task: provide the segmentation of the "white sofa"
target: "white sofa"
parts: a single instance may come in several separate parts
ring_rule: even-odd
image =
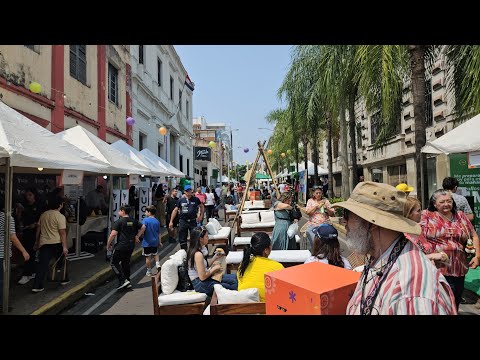
[[[272,250],[269,256],[269,260],[270,259],[277,261],[281,263],[286,267],[302,264],[311,256],[310,250]],[[227,273],[229,273],[233,270],[237,270],[243,258],[243,250],[239,251],[230,251],[226,257],[227,269]]]
[[[257,232],[261,231],[268,232],[273,232],[273,228],[275,224],[274,210],[270,210],[268,211],[248,213],[242,213],[237,222],[237,236],[242,237],[241,232]]]

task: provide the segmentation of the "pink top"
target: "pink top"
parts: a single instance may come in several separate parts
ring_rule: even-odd
[[[324,211],[323,215],[320,209],[316,209],[314,213],[309,217],[308,226],[313,226],[311,225],[317,226],[323,223],[327,223],[329,222],[329,218],[328,214],[325,209],[330,208],[331,204],[328,200],[325,200]],[[317,201],[314,199],[309,199],[306,206],[306,211],[308,211],[314,207],[315,206],[316,206]]]
[[[205,204],[206,200],[206,194],[204,193],[195,193],[195,196],[199,199],[202,204]]]
[[[420,224],[422,228],[422,233],[419,239],[423,244],[426,244],[427,251],[445,252],[451,258],[450,263],[439,268],[442,274],[446,276],[465,276],[468,270],[468,263],[466,258],[466,254],[464,250],[467,239],[471,237],[471,234],[475,231],[471,223],[462,211],[457,211],[451,221],[442,216],[438,211],[432,212],[427,210],[423,210]]]

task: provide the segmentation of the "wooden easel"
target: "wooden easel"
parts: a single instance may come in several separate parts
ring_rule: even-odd
[[[236,214],[232,224],[232,228],[234,228],[235,224],[238,220],[238,216],[242,213],[247,196],[249,192],[249,187],[252,180],[252,174],[255,179],[256,169],[260,156],[262,156],[265,163],[270,176],[277,193],[279,194],[278,188],[270,166],[266,154],[265,156],[264,146],[266,142],[265,140],[262,145],[260,141],[256,144],[258,145],[258,150],[256,158],[253,164],[249,175],[246,181],[246,188],[243,194],[242,200],[239,208]]]

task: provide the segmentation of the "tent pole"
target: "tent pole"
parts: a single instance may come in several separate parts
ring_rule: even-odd
[[[12,197],[13,168],[10,167],[10,158],[6,158],[5,183],[5,209],[4,214],[5,214],[4,243],[3,275],[3,297],[2,301],[3,313],[8,314],[9,296],[10,268],[10,228],[12,225],[10,219],[11,219]]]

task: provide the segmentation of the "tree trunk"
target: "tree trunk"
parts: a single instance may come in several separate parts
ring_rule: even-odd
[[[299,170],[298,165],[299,167],[299,143],[298,141],[295,149],[296,168],[296,169],[297,174]]]
[[[313,175],[314,186],[318,186],[319,185],[318,166],[319,159],[318,142],[318,134],[314,134],[312,145],[312,151],[314,167],[314,177]]]
[[[305,133],[302,137],[303,148],[304,158],[304,162],[305,176],[307,176],[306,182],[307,184],[306,195],[307,193],[307,201],[309,197],[308,194],[309,194],[308,183],[308,137]]]
[[[355,101],[356,89],[349,93],[349,127],[350,143],[352,151],[352,187],[350,190],[354,189],[358,182],[358,174],[357,155],[356,146],[357,148],[356,139],[356,130],[355,107]]]
[[[421,153],[421,149],[426,143],[425,100],[425,45],[409,45],[411,73],[411,83],[412,89],[415,124],[415,152],[416,174],[416,183],[417,197],[422,203],[424,209],[428,201],[427,169],[426,158],[425,154]]]
[[[348,162],[348,146],[347,129],[345,109],[345,104],[344,99],[340,99],[340,114],[339,118],[340,130],[340,135],[341,151],[339,151],[339,156],[341,161],[342,171],[342,196],[345,200],[350,197],[350,180]]]
[[[329,199],[334,197],[333,184],[333,172],[332,165],[333,161],[332,146],[332,138],[333,128],[332,119],[331,119],[329,114],[327,114],[327,120],[326,118],[327,128],[327,142],[328,164],[328,195]]]

